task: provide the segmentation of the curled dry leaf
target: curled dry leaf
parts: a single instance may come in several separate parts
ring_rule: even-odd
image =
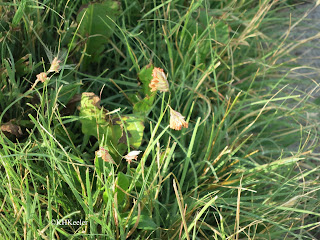
[[[9,121],[11,122],[3,123],[5,124],[1,125],[0,130],[6,134],[7,136],[8,132],[10,134],[16,135],[14,136],[19,137],[22,135],[23,135],[21,128],[21,127],[12,123],[13,120]]]

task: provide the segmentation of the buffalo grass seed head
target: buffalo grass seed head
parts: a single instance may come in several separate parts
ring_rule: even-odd
[[[102,147],[100,147],[98,151],[95,152],[96,157],[99,157],[103,159],[104,161],[115,164],[115,163],[108,151],[108,150]]]
[[[48,79],[47,74],[48,73],[42,72],[40,74],[36,75],[37,79],[36,81],[39,82],[37,81],[41,81],[43,83]]]
[[[138,155],[142,152],[140,151],[132,151],[130,152],[126,155],[124,157],[129,164],[134,160],[137,160]]]
[[[178,112],[174,110],[170,107],[170,128],[176,130],[181,130],[182,127],[188,128],[188,124],[184,119],[185,117],[183,116]]]
[[[58,73],[60,69],[60,65],[61,61],[57,59],[59,58],[56,57],[52,60],[50,68],[48,71],[48,73],[53,72]]]
[[[169,84],[167,80],[167,76],[165,75],[164,70],[160,68],[154,67],[153,71],[152,72],[152,77],[153,77],[149,85],[150,89],[151,87],[151,92],[157,91],[158,90],[161,92],[168,92],[169,90]]]

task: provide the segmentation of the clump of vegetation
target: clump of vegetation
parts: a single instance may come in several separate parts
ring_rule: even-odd
[[[317,103],[308,100],[305,93],[296,94],[290,90],[292,81],[300,81],[289,74],[293,68],[289,46],[298,46],[307,41],[299,40],[293,45],[284,34],[282,39],[269,30],[276,25],[287,27],[301,19],[289,19],[281,10],[295,6],[291,1],[238,1],[234,0],[216,1],[118,1],[114,0],[92,1],[48,1],[44,3],[22,0],[0,2],[0,37],[1,51],[0,82],[0,190],[0,235],[7,239],[127,239],[313,239],[319,234],[319,159],[313,151],[318,145],[317,120],[306,115],[305,111],[314,111]]]

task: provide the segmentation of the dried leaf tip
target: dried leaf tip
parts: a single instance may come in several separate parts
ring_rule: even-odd
[[[176,130],[181,130],[182,127],[188,128],[188,124],[184,119],[185,117],[183,116],[178,112],[174,110],[170,107],[170,128]]]
[[[153,77],[149,85],[150,89],[151,87],[151,92],[157,91],[158,90],[161,92],[168,92],[169,90],[169,84],[167,80],[167,76],[165,75],[164,70],[160,68],[154,67],[153,71],[152,72],[152,77]]]
[[[134,160],[137,160],[138,155],[142,152],[140,151],[132,151],[130,152],[126,155],[124,157],[129,164]]]

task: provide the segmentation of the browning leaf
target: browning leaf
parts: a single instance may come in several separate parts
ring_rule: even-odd
[[[16,136],[17,138],[23,135],[21,128],[21,127],[12,123],[15,120],[13,119],[8,122],[3,124],[4,125],[1,125],[0,129],[7,137],[9,133],[10,134],[11,134]]]

